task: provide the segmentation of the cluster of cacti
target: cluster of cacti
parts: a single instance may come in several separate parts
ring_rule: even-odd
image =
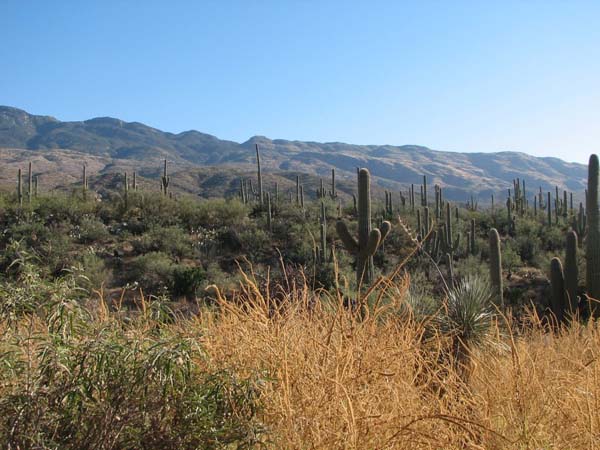
[[[452,255],[458,250],[460,242],[461,233],[457,233],[455,239],[453,236],[453,230],[451,216],[450,203],[446,203],[446,215],[445,228],[442,234],[442,241],[443,251]]]
[[[32,164],[30,161],[28,164],[28,175],[27,200],[30,205],[33,197],[37,196],[38,186],[38,177],[33,175],[32,168]],[[23,179],[22,170],[19,168],[17,171],[17,185],[16,192],[18,205],[22,207],[24,194],[23,193]]]
[[[347,251],[354,254],[356,258],[356,278],[357,286],[367,285],[373,280],[373,256],[381,243],[385,239],[391,228],[390,222],[384,221],[379,229],[371,229],[371,209],[370,186],[370,174],[368,170],[363,168],[359,170],[358,179],[358,240],[353,237],[350,233],[345,222],[339,219],[336,225],[336,230]]]
[[[320,186],[316,191],[316,195],[317,199],[324,199],[326,196],[326,189],[325,189],[323,180],[321,177],[320,182]]]
[[[385,213],[384,215],[389,219],[390,219],[394,216],[393,201],[392,192],[386,190],[385,193],[385,210],[384,208]]]
[[[512,211],[516,213],[520,217],[524,216],[527,210],[528,206],[528,201],[526,195],[525,180],[521,180],[517,178],[513,180],[513,197],[511,203]],[[510,188],[509,190],[509,199],[510,197]]]
[[[474,199],[474,197],[475,196],[471,195],[469,200],[467,201],[466,206],[467,210],[472,211],[477,211],[478,207],[478,201]]]

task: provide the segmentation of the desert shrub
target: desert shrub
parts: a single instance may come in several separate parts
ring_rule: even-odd
[[[75,226],[72,231],[72,236],[80,242],[86,244],[102,242],[111,236],[106,226],[99,220],[93,217],[85,217],[81,219],[80,224]]]
[[[71,270],[75,277],[79,286],[83,288],[88,294],[95,290],[99,289],[102,285],[110,281],[111,272],[106,266],[104,260],[94,253],[90,252],[87,252],[82,255],[76,265],[71,268]]]
[[[135,251],[140,254],[159,251],[173,256],[182,257],[188,257],[192,255],[192,242],[190,236],[180,228],[176,226],[163,227],[155,226],[148,232],[143,235],[138,239],[131,241]]]
[[[178,266],[173,270],[171,285],[171,291],[174,296],[179,296],[194,297],[202,285],[206,280],[206,271],[200,267]]]
[[[178,206],[178,202],[158,193],[145,195],[139,206],[139,220],[145,224],[149,229],[155,226],[160,226],[164,227],[177,225],[179,221]]]
[[[199,201],[186,198],[180,201],[178,205],[182,224],[190,230],[198,228],[213,228],[234,226],[239,227],[243,226],[247,221],[249,212],[248,207],[236,199],[227,200],[223,199],[214,199]]]
[[[44,325],[32,333],[28,327],[11,328],[4,333],[0,351],[3,356],[0,362],[0,439],[7,448],[58,448],[147,449],[248,448],[255,442],[262,429],[255,416],[259,407],[256,376],[243,378],[227,368],[209,370],[203,349],[198,345],[196,337],[181,334],[156,319],[152,302],[138,319],[121,322],[111,317],[96,322],[88,311],[80,307],[71,288],[58,288],[54,290],[41,289],[55,298],[45,305],[37,320]],[[37,291],[41,288],[39,280],[34,280]],[[156,333],[157,327],[162,327],[162,333]],[[30,344],[23,346],[24,338]]]
[[[514,241],[507,241],[502,249],[502,262],[503,270],[510,272],[517,268],[522,266],[522,262],[518,250]]]
[[[83,201],[80,199],[63,195],[46,196],[38,200],[36,211],[37,214],[45,219],[47,224],[66,221],[75,224],[79,224],[84,217],[88,217],[95,214],[96,208],[96,203],[92,200]]]
[[[25,246],[29,248],[39,248],[40,245],[49,239],[51,232],[44,224],[38,221],[34,221],[32,222],[20,222],[12,224],[3,231],[2,238],[6,241],[12,240],[13,241],[22,241]]]
[[[137,283],[145,292],[156,294],[167,289],[170,283],[175,266],[170,257],[164,253],[160,252],[149,252],[132,260],[124,277],[126,282],[133,283]]]

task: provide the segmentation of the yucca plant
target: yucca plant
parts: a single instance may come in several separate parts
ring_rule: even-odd
[[[450,346],[453,360],[467,377],[471,353],[474,348],[485,345],[490,336],[490,331],[495,320],[494,294],[490,285],[483,277],[468,275],[460,280],[456,285],[450,288],[444,301],[443,307],[437,317],[437,324],[440,331],[450,338]]]

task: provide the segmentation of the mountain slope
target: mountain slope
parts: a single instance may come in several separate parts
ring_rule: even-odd
[[[479,153],[463,153],[436,151],[421,146],[359,145],[292,141],[256,136],[241,144],[224,140],[196,131],[189,131],[176,134],[161,131],[137,122],[126,122],[111,118],[99,118],[78,122],[63,122],[49,116],[36,116],[15,108],[0,106],[0,147],[4,161],[8,156],[7,149],[11,149],[11,157],[18,159],[52,155],[57,167],[68,151],[78,152],[78,159],[92,158],[98,173],[136,168],[151,175],[158,175],[159,159],[166,158],[172,162],[174,170],[189,170],[196,166],[233,166],[243,171],[252,170],[255,162],[254,145],[260,144],[263,167],[270,172],[300,172],[328,178],[331,167],[337,168],[339,180],[353,181],[357,167],[369,167],[377,183],[384,187],[397,190],[406,188],[409,183],[420,183],[422,175],[426,174],[431,185],[437,183],[443,186],[447,197],[462,200],[473,192],[487,199],[490,193],[499,193],[512,186],[512,178],[526,179],[531,193],[540,186],[546,191],[555,187],[583,193],[586,181],[586,166],[567,162],[554,158],[540,158],[517,152]]]

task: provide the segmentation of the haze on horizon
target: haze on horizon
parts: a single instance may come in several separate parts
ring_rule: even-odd
[[[240,142],[257,135],[294,140],[364,144],[415,144],[446,151],[516,151],[586,163],[590,153],[600,151],[600,1],[404,2],[246,2],[116,2],[54,2],[6,0],[0,4],[0,103],[62,120],[83,120],[102,115],[144,123],[172,133],[192,129]]]

